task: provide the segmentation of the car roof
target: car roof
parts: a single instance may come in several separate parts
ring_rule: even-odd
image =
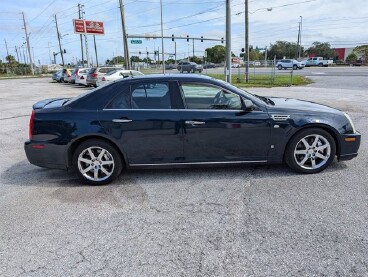
[[[161,80],[159,79],[166,80],[193,80],[197,81],[204,80],[209,80],[214,79],[210,77],[205,75],[191,74],[150,74],[148,75],[141,75],[133,77],[129,80]]]

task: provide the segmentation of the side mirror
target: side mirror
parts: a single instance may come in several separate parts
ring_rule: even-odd
[[[256,108],[255,107],[252,101],[247,99],[243,99],[243,106],[244,104],[243,109],[246,111],[252,111]]]

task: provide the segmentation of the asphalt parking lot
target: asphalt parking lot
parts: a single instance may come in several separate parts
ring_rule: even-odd
[[[320,76],[311,76],[315,83],[305,87],[267,88],[248,89],[256,94],[292,97],[323,103],[348,112],[362,135],[362,142],[358,157],[353,160],[339,163],[335,161],[326,171],[313,175],[298,175],[284,165],[162,170],[129,170],[111,185],[98,187],[80,185],[75,175],[62,171],[38,168],[28,163],[22,146],[28,135],[28,124],[32,104],[42,99],[63,96],[75,96],[88,89],[72,85],[53,83],[48,79],[0,80],[0,147],[0,276],[366,276],[368,269],[368,99],[368,76],[329,76],[327,80]]]

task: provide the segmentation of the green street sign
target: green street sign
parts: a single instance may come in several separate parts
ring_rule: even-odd
[[[131,44],[142,44],[142,40],[131,40]]]

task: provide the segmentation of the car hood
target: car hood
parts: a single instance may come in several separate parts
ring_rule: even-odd
[[[279,111],[285,112],[291,110],[289,111],[315,112],[319,112],[330,113],[341,114],[342,112],[334,108],[324,105],[312,102],[301,100],[290,98],[269,97],[274,103],[276,105],[270,106],[272,107],[268,109],[270,110]]]

